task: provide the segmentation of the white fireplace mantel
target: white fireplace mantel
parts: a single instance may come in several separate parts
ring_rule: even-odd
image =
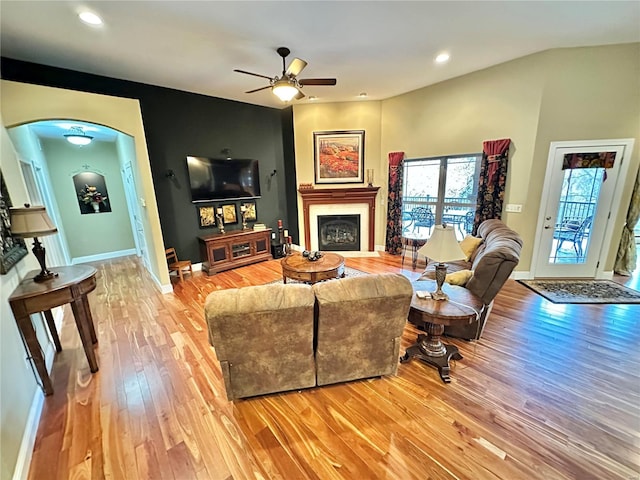
[[[374,251],[375,221],[375,201],[379,187],[359,187],[357,188],[339,188],[307,189],[299,189],[298,191],[302,198],[305,238],[305,249],[310,250],[311,246],[310,217],[310,207],[316,205],[353,204],[365,204],[368,209],[368,251]]]

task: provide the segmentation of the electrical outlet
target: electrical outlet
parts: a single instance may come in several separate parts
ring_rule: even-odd
[[[520,204],[507,204],[505,208],[506,213],[507,212],[520,213],[522,212],[522,205]]]

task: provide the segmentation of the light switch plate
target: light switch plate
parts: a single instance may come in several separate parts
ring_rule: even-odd
[[[505,208],[506,213],[507,212],[520,213],[522,212],[522,205],[520,204],[507,204]]]

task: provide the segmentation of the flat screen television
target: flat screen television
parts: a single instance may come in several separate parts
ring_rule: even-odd
[[[220,159],[204,157],[187,156],[187,163],[192,203],[222,200],[247,199],[260,197],[260,181],[258,165],[258,161],[254,159]]]

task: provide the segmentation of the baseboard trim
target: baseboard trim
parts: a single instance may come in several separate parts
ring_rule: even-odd
[[[532,279],[530,271],[513,271],[511,275],[510,276],[511,279],[518,280],[525,280]]]
[[[71,264],[73,265],[90,262],[106,260],[110,259],[115,258],[132,255],[136,255],[136,249],[126,249],[128,250],[123,250],[103,253],[99,254],[80,257],[76,257],[71,259]]]

